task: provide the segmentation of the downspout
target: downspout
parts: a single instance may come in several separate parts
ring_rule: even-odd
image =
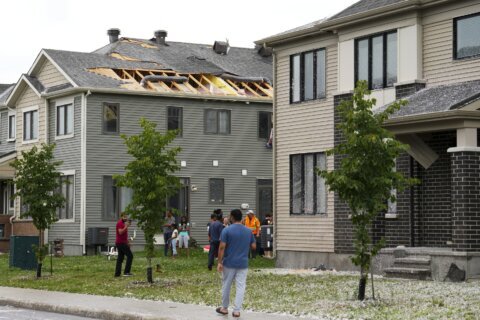
[[[45,98],[45,143],[49,144],[49,111],[49,103],[48,99]],[[43,245],[44,245],[48,244],[49,236],[49,229],[45,229],[44,231],[43,238]]]
[[[415,193],[414,190],[414,186],[410,186],[410,245],[411,247],[415,247],[415,211],[414,213],[415,203],[414,197]],[[410,167],[409,171],[410,175],[410,178],[414,178],[414,160],[412,156],[410,156]]]
[[[83,255],[86,255],[86,238],[85,240],[86,232],[86,166],[86,136],[87,104],[87,97],[91,94],[90,90],[84,93],[82,98],[81,115],[81,188],[80,211],[80,244],[82,247],[82,251]]]
[[[14,213],[9,219],[11,227],[11,230],[10,239],[13,235],[14,237],[14,233],[13,220],[15,220],[16,219],[15,212]]]

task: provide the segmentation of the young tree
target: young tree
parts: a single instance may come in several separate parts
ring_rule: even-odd
[[[383,245],[384,241],[372,244],[369,232],[373,221],[378,214],[386,209],[388,201],[396,201],[395,195],[390,190],[395,189],[401,191],[415,183],[416,179],[406,178],[400,173],[394,170],[395,160],[399,155],[407,150],[408,146],[399,142],[390,131],[383,128],[383,124],[388,117],[405,105],[405,101],[394,102],[381,112],[375,113],[371,110],[376,103],[376,99],[366,99],[365,95],[370,95],[365,81],[359,81],[354,91],[353,98],[342,102],[339,106],[338,110],[342,120],[338,125],[343,134],[344,141],[340,144],[327,152],[328,156],[334,154],[341,157],[341,163],[338,169],[330,172],[323,170],[318,172],[324,179],[330,190],[337,193],[341,199],[347,203],[352,213],[351,218],[354,229],[354,240],[355,254],[351,259],[354,264],[360,267],[360,278],[358,296],[359,301],[365,299],[365,288],[372,259],[379,251]]]
[[[41,148],[33,147],[27,151],[22,151],[21,157],[14,160],[11,166],[16,169],[16,176],[14,180],[16,187],[16,192],[13,197],[19,197],[23,206],[27,209],[19,214],[21,218],[30,217],[39,232],[39,246],[34,248],[37,261],[37,277],[41,277],[42,263],[48,251],[48,246],[43,245],[44,241],[44,230],[48,229],[57,219],[56,213],[57,209],[63,206],[65,202],[65,198],[58,191],[61,186],[60,176],[63,175],[56,170],[62,162],[53,160],[54,158],[53,151],[56,145],[52,144],[42,144]]]
[[[143,130],[139,135],[130,136],[122,135],[127,147],[127,151],[134,159],[125,167],[126,171],[124,175],[115,176],[118,186],[132,188],[133,196],[131,203],[127,206],[126,211],[131,217],[137,221],[137,225],[143,230],[145,239],[145,250],[148,263],[147,272],[147,281],[152,284],[152,259],[154,255],[154,235],[160,233],[164,222],[164,215],[166,211],[166,199],[177,191],[180,186],[179,178],[172,174],[181,169],[176,158],[181,149],[177,147],[168,148],[169,144],[176,138],[177,131],[169,131],[165,134],[155,131],[156,125],[142,117],[140,124]]]

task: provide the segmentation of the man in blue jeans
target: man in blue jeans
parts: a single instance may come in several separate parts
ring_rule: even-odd
[[[236,288],[235,305],[232,314],[233,317],[240,317],[240,312],[243,302],[246,286],[246,281],[248,269],[248,256],[249,250],[256,250],[256,242],[251,230],[246,227],[241,223],[242,217],[242,213],[238,208],[231,211],[230,217],[232,224],[221,233],[217,270],[223,273],[222,292],[222,306],[217,308],[216,312],[224,315],[228,315],[228,308],[230,301],[230,293],[233,280],[236,282]]]
[[[214,263],[214,258],[218,256],[218,251],[220,243],[220,236],[222,231],[224,227],[222,222],[218,221],[218,216],[215,212],[211,216],[212,221],[209,227],[208,233],[210,245],[209,253],[208,258],[208,269],[211,271]]]
[[[175,223],[175,218],[171,210],[168,210],[166,215],[165,218],[165,223],[163,226],[164,246],[164,255],[168,257],[169,243],[169,239],[171,238],[173,230],[170,229],[171,225]]]

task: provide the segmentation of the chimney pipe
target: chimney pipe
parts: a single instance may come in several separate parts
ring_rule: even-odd
[[[112,28],[107,30],[107,34],[109,37],[110,44],[111,43],[117,42],[120,34],[120,29],[116,28]]]
[[[167,31],[165,30],[158,30],[154,32],[155,40],[156,38],[156,43],[160,45],[166,45],[165,39],[167,36]]]

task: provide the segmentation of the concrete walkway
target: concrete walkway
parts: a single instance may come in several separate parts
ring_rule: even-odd
[[[47,291],[6,287],[0,287],[0,305],[8,305],[22,308],[38,310],[101,319],[115,320],[144,319],[186,320],[227,319],[238,319],[232,317],[231,313],[227,316],[218,315],[212,307],[177,303],[146,300],[139,300],[131,298],[123,298]],[[284,315],[243,311],[240,319],[257,320],[292,320],[298,318]]]

